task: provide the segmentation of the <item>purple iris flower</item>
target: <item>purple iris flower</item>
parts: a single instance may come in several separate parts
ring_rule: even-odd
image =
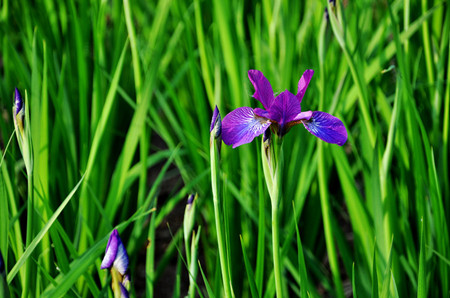
[[[298,90],[295,96],[287,90],[282,92],[275,99],[271,85],[263,73],[257,70],[248,70],[248,76],[255,89],[253,96],[256,99],[263,105],[264,109],[259,108],[241,107],[232,111],[223,118],[222,125],[222,138],[225,144],[232,145],[234,149],[239,146],[250,142],[256,137],[264,133],[269,128],[280,137],[284,136],[294,125],[302,123],[309,132],[324,141],[342,146],[347,141],[347,132],[341,120],[327,113],[318,111],[312,111],[302,112],[300,104],[314,72],[313,70],[306,70],[303,74],[298,83]]]
[[[107,245],[104,258],[101,264],[101,269],[107,269],[114,268],[123,276],[127,270],[129,261],[127,253],[125,248],[120,238],[117,230],[115,229],[111,234]]]

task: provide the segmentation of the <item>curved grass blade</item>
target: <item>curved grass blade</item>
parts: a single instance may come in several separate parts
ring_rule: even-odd
[[[73,197],[75,193],[78,189],[84,179],[85,176],[83,175],[79,182],[73,189],[62,203],[51,217],[47,223],[43,228],[32,241],[14,267],[13,267],[8,275],[7,279],[8,285],[12,281],[19,270],[25,262],[30,256],[31,254],[55,221],[60,214]]]

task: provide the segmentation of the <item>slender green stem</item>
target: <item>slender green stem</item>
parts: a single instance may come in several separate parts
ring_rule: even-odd
[[[34,206],[33,175],[32,173],[28,173],[28,189],[27,212],[27,219],[26,242],[26,248],[28,248],[30,244],[34,237],[34,228]],[[29,297],[29,290],[34,288],[32,281],[33,276],[36,276],[33,273],[35,267],[32,263],[32,255],[26,260],[25,286],[22,293],[22,297]]]
[[[279,232],[280,228],[279,217],[279,205],[281,201],[281,184],[284,161],[282,145],[282,141],[275,136],[275,140],[269,141],[268,147],[264,146],[264,140],[262,145],[263,153],[263,165],[265,166],[264,173],[272,204],[272,238],[274,270],[274,274],[277,297],[283,297],[282,278],[282,267],[280,257]]]
[[[228,263],[226,259],[225,249],[225,245],[223,237],[222,225],[221,214],[219,210],[220,203],[219,199],[218,190],[220,189],[219,164],[219,152],[218,147],[215,141],[213,133],[211,136],[210,145],[211,177],[212,185],[213,201],[215,217],[215,221],[219,253],[219,258],[221,269],[223,283],[225,295],[225,297],[232,297],[231,286],[228,271]]]
[[[272,204],[272,241],[273,251],[274,269],[274,273],[276,289],[277,297],[283,297],[282,286],[281,282],[282,282],[281,276],[282,276],[281,272],[280,253],[278,248],[280,247],[279,242],[279,227],[278,212],[278,208]]]

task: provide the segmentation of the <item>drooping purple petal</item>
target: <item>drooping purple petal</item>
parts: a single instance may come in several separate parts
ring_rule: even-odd
[[[261,71],[255,70],[248,70],[248,76],[255,89],[255,93],[253,95],[254,98],[261,102],[261,103],[266,110],[269,110],[274,100],[273,91],[270,83]]]
[[[101,265],[101,269],[104,269],[111,268],[116,258],[117,253],[120,239],[117,231],[115,228],[111,234],[105,251],[105,255],[102,261]]]
[[[337,144],[341,146],[346,142],[347,138],[347,132],[345,127],[340,119],[329,114],[324,112],[314,111],[310,119],[306,121],[303,121],[305,128],[312,134],[324,141],[330,143]]]
[[[276,98],[274,102],[269,111],[270,119],[278,123],[281,128],[283,129],[285,125],[289,122],[293,121],[297,115],[301,113],[300,105],[296,97],[290,92],[287,90],[279,94]]]
[[[270,126],[271,122],[267,119],[256,115],[251,107],[241,107],[234,110],[225,116],[222,122],[222,138],[225,144],[229,145],[233,145],[233,149],[243,144],[249,143],[256,137],[262,134]]]
[[[215,106],[211,123],[210,128],[210,132],[212,132],[214,128],[215,130],[215,138],[218,138],[221,134],[221,118],[220,113],[217,106]]]
[[[114,267],[119,273],[123,275],[126,271],[128,267],[128,256],[125,248],[120,238],[117,230],[115,229],[111,234],[106,249],[104,258],[101,264],[101,269],[104,269]]]
[[[311,69],[307,69],[303,74],[298,83],[298,89],[297,94],[296,96],[300,104],[305,93],[311,79],[314,73],[315,72]]]

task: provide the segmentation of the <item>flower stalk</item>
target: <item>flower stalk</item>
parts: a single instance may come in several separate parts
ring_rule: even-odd
[[[265,179],[271,200],[272,210],[272,239],[275,283],[277,297],[283,297],[282,276],[282,265],[280,253],[279,237],[280,233],[279,208],[282,197],[282,177],[284,160],[282,142],[283,136],[288,133],[293,126],[301,124],[313,135],[326,142],[343,146],[347,140],[348,135],[345,127],[340,119],[324,112],[318,111],[302,111],[301,106],[302,100],[314,73],[313,69],[307,69],[299,79],[296,96],[287,90],[282,92],[275,97],[270,83],[260,70],[248,70],[248,76],[255,89],[254,98],[260,102],[263,108],[240,107],[232,111],[224,117],[222,137],[225,144],[230,145],[234,148],[251,142],[255,138],[263,133],[262,151],[263,167]]]
[[[282,198],[282,194],[281,190],[282,184],[282,177],[284,165],[284,159],[282,139],[277,137],[274,133],[274,137],[265,135],[262,144],[262,159],[265,179],[271,201],[272,229],[272,243],[273,251],[274,273],[277,297],[283,297],[282,276],[282,267],[280,249],[280,233],[279,208]]]
[[[25,100],[23,100],[19,90],[15,88],[14,98],[13,115],[15,132],[19,146],[24,162],[27,175],[28,194],[27,205],[27,217],[26,240],[26,247],[28,247],[34,237],[34,201],[33,156],[33,149],[31,135],[29,110],[27,93],[25,91]],[[35,275],[31,257],[26,260],[25,273],[24,290],[21,297],[27,297],[29,289],[35,288],[32,282]]]
[[[224,226],[221,214],[219,211],[222,205],[221,196],[219,195],[220,183],[220,152],[222,137],[221,138],[222,131],[222,127],[220,114],[216,105],[211,123],[210,134],[210,152],[211,174],[212,192],[215,217],[215,222],[217,237],[220,263],[225,297],[233,297],[232,292],[230,276],[229,277],[228,263],[226,257],[226,247],[225,245],[222,227]]]

